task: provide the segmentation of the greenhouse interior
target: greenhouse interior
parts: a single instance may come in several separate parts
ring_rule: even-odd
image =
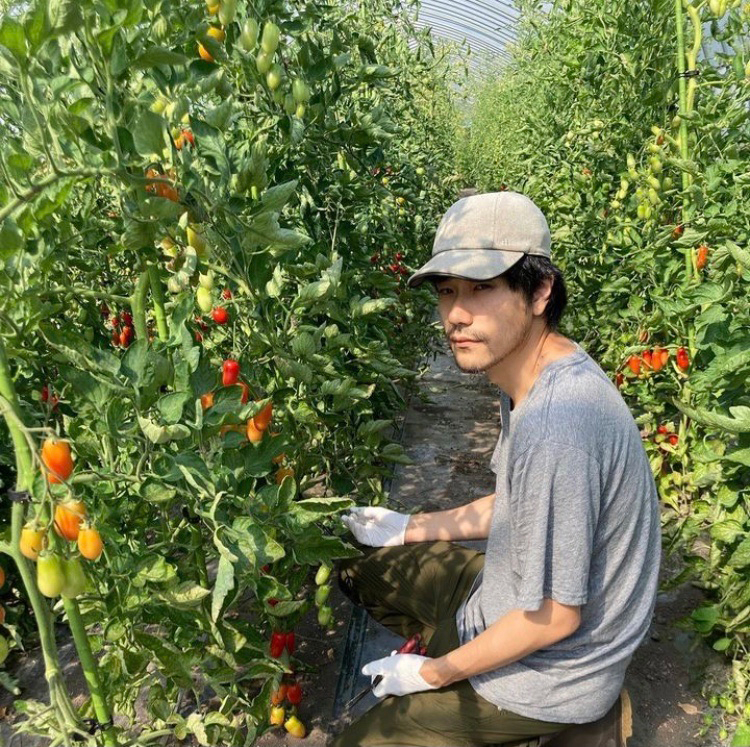
[[[0,0],[0,495],[0,744],[12,747],[282,747],[750,747],[750,2],[746,0],[327,0]]]

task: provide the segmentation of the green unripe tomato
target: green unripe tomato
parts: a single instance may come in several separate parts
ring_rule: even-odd
[[[259,73],[263,75],[268,73],[273,63],[273,53],[267,53],[264,51],[260,51],[256,57],[256,67]]]
[[[628,154],[626,159],[628,168],[631,169],[635,169],[636,165],[636,161],[634,156],[632,154]]]
[[[38,557],[37,564],[37,584],[40,591],[43,595],[50,598],[54,598],[60,595],[65,585],[66,581],[61,559],[59,556],[52,554],[43,554]]]
[[[316,585],[321,586],[329,580],[332,569],[330,565],[324,563],[321,564],[316,573],[315,580]]]
[[[661,202],[658,192],[653,188],[649,188],[648,193],[648,198],[652,205],[657,205]]]
[[[331,590],[331,586],[327,584],[318,587],[316,591],[315,598],[315,603],[318,608],[322,607],[326,602]]]
[[[655,173],[660,173],[662,170],[662,162],[658,157],[654,156],[649,159],[651,170]]]
[[[278,46],[280,35],[280,30],[278,26],[272,22],[267,22],[264,26],[261,41],[261,46],[264,51],[272,55],[276,50]]]
[[[86,577],[78,557],[73,557],[63,561],[63,571],[65,578],[65,583],[61,591],[62,595],[68,598],[75,598],[85,591],[86,585]]]
[[[228,26],[234,21],[236,14],[236,0],[221,0],[218,15],[219,20],[222,26]]]
[[[673,185],[673,180],[669,177],[663,177],[661,185],[662,185],[662,189],[666,191],[667,190],[671,189]]]
[[[238,40],[238,44],[242,50],[249,53],[254,49],[257,43],[259,31],[259,27],[256,20],[251,18],[244,22],[240,36]]]
[[[728,738],[728,732],[726,728],[721,728],[719,731],[719,739],[724,740]]]
[[[210,270],[205,274],[199,274],[199,284],[200,286],[209,290],[213,289],[214,285],[214,271]]]
[[[332,609],[329,605],[324,605],[319,608],[317,617],[319,625],[323,627],[327,627],[331,624],[332,620]]]
[[[304,103],[309,100],[311,93],[309,88],[303,80],[298,78],[294,80],[292,87],[292,94],[296,103]]]
[[[211,290],[205,287],[201,286],[196,290],[196,303],[203,313],[209,313],[213,307],[213,300]]]
[[[715,695],[711,695],[708,700],[709,706],[714,708],[717,707],[719,700],[718,702],[718,697]]]
[[[420,176],[422,176],[425,174],[425,170],[424,168],[420,166],[415,169],[415,173]]]
[[[653,176],[649,176],[647,180],[651,188],[657,191],[661,188],[661,183],[658,178]]]
[[[284,110],[286,114],[290,116],[294,114],[296,109],[297,105],[292,94],[286,94],[284,98]]]
[[[295,114],[299,119],[303,119],[306,109],[306,108],[304,104],[301,103],[296,106]]]
[[[153,113],[162,114],[167,106],[171,102],[165,97],[160,95],[152,104],[150,108]]]
[[[734,701],[728,699],[724,711],[729,714],[734,714],[736,709]]]
[[[274,64],[268,72],[266,76],[266,80],[268,87],[271,91],[275,91],[281,84],[283,76],[283,71],[280,65]]]

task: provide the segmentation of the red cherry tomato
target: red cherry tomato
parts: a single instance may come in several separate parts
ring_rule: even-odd
[[[222,371],[222,382],[224,387],[234,386],[238,381],[240,373],[240,365],[236,360],[228,359],[223,362]]]
[[[684,371],[688,369],[690,364],[689,356],[687,351],[684,347],[680,347],[677,351],[676,356],[676,361],[679,368]]]
[[[216,307],[211,311],[211,315],[214,322],[220,325],[223,325],[227,323],[229,319],[229,313],[225,308],[221,307]]]
[[[270,655],[274,658],[279,658],[284,650],[286,637],[284,633],[278,632],[274,632],[271,637],[270,648]]]

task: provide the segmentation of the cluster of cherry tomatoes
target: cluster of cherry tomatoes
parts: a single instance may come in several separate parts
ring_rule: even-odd
[[[657,372],[663,369],[670,357],[670,352],[666,349],[657,347],[652,350],[646,350],[639,355],[632,355],[627,359],[626,364],[630,371],[636,376],[642,378],[648,376],[652,372]],[[675,359],[678,369],[683,372],[687,371],[690,366],[690,359],[687,350],[683,347],[679,347],[676,352]],[[624,382],[625,378],[624,374],[620,370],[616,375],[616,384],[619,389]]]
[[[127,349],[133,341],[135,333],[132,315],[129,311],[123,311],[118,314],[112,315],[109,320],[109,325],[112,330],[112,342],[113,346]]]
[[[35,519],[23,527],[19,542],[19,549],[22,555],[37,562],[37,584],[43,595],[54,598],[61,594],[73,599],[85,590],[86,578],[78,556],[64,557],[56,551],[48,549],[47,532],[49,527]],[[76,543],[80,556],[93,561],[97,560],[102,554],[103,544],[100,534],[88,519],[85,505],[82,501],[69,498],[55,505],[53,524],[55,531],[62,539]],[[63,483],[71,476],[74,466],[70,444],[64,440],[49,438],[42,445],[41,460],[49,484]]]

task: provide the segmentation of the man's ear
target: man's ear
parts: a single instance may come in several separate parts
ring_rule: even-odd
[[[534,293],[532,304],[532,313],[536,316],[541,316],[543,315],[550,298],[554,280],[553,276],[549,276],[544,278],[538,289]]]

